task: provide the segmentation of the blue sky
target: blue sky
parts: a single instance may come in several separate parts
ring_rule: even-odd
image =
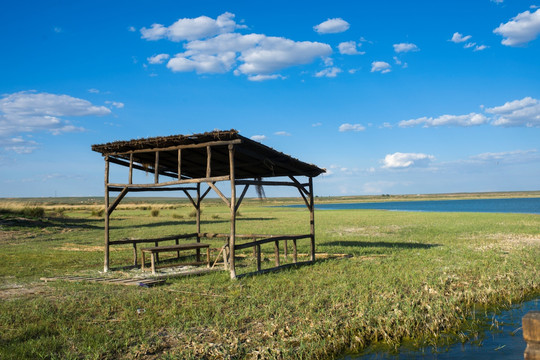
[[[315,181],[318,195],[402,194],[483,191],[540,190],[540,2],[503,0],[440,1],[275,1],[269,2],[239,1],[27,1],[5,2],[0,13],[0,169],[0,197],[49,196],[94,196],[103,194],[103,159],[89,146],[117,140],[231,129],[298,158],[329,170]]]

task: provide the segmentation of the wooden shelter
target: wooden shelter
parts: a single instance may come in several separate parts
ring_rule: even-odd
[[[92,146],[92,150],[101,153],[105,160],[105,238],[104,271],[109,271],[109,251],[111,245],[122,244],[133,244],[135,265],[137,261],[137,244],[152,243],[158,246],[159,242],[175,240],[177,245],[180,239],[195,239],[198,243],[202,238],[219,237],[226,240],[223,255],[225,267],[229,269],[231,278],[236,278],[235,255],[236,250],[254,247],[254,253],[257,258],[257,271],[261,273],[261,244],[275,242],[276,267],[279,267],[279,242],[293,240],[293,263],[297,263],[296,240],[303,239],[310,239],[310,262],[315,261],[315,236],[313,178],[326,171],[316,166],[303,162],[250,139],[242,136],[235,130],[228,130],[189,135],[179,135],[115,142]],[[152,239],[133,239],[111,240],[109,234],[109,223],[111,214],[128,192],[140,192],[143,191],[183,191],[196,210],[196,231],[192,233]],[[277,234],[236,234],[237,211],[250,186],[289,186],[297,188],[310,213],[310,234]],[[230,232],[225,234],[212,234],[201,232],[201,202],[212,189],[230,209]],[[129,170],[124,183],[110,183],[109,178],[110,164],[117,164]],[[154,173],[151,183],[134,183],[133,172],[136,170]],[[230,181],[230,196],[228,199],[214,184],[223,181]],[[109,194],[114,192],[120,193],[112,202]],[[237,197],[237,186],[244,187]],[[277,179],[269,179],[283,176],[287,180]],[[205,184],[207,188],[202,191],[201,184]],[[302,182],[300,178],[308,178]]]

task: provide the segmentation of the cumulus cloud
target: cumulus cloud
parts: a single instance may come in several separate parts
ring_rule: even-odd
[[[342,54],[347,55],[362,55],[366,53],[358,51],[358,47],[360,47],[362,43],[358,43],[358,44],[354,41],[349,41],[347,42],[343,42],[338,45],[339,52]]]
[[[387,154],[382,162],[383,162],[383,168],[394,169],[401,169],[413,167],[420,167],[429,165],[435,158],[433,155],[431,155],[420,153],[405,153],[397,152],[393,154]]]
[[[521,13],[506,23],[499,25],[493,32],[503,37],[502,44],[509,46],[518,46],[523,45],[537,38],[538,34],[540,34],[540,8],[534,12],[526,11]]]
[[[209,39],[190,41],[185,45],[186,51],[176,55],[168,61],[167,67],[175,72],[185,72],[194,71],[200,74],[205,73],[224,73],[234,69],[236,75],[248,75],[250,80],[255,81],[284,78],[278,75],[266,76],[282,69],[298,65],[311,63],[317,58],[324,58],[331,54],[332,50],[330,46],[322,43],[305,41],[301,42],[279,37],[272,37],[261,34],[250,34],[228,33],[219,35]]]
[[[121,102],[111,101],[105,101],[106,104],[110,104],[110,106],[117,108],[124,108],[125,104]]]
[[[492,124],[496,126],[513,127],[517,126],[534,127],[540,126],[540,101],[530,97],[522,98],[524,99],[507,102],[503,105],[485,109],[485,111],[490,114],[494,114],[494,118]]]
[[[393,47],[395,52],[398,53],[415,51],[419,51],[420,49],[415,44],[411,43],[401,43],[397,44],[394,44]]]
[[[365,129],[365,127],[360,124],[353,124],[345,123],[339,126],[339,131],[342,132],[357,132],[364,131]]]
[[[104,106],[96,106],[86,100],[65,95],[59,95],[47,93],[40,93],[33,91],[23,91],[5,95],[0,100],[0,137],[4,143],[11,136],[26,133],[43,131],[47,131],[55,135],[66,132],[71,132],[84,130],[73,125],[64,117],[100,116],[107,115],[111,113],[110,109]],[[12,147],[14,143],[20,143],[20,140],[11,140],[11,150],[18,151]],[[26,148],[35,144],[26,142]],[[22,139],[19,136],[12,139]],[[9,148],[9,146],[4,146],[4,148]]]
[[[540,127],[540,100],[530,97],[526,97],[520,100],[509,101],[502,105],[484,109],[485,114],[475,113],[474,112],[464,115],[443,115],[435,118],[431,117],[423,117],[415,119],[401,121],[397,124],[401,127],[406,127],[421,126],[426,127],[449,126],[456,126],[467,127],[488,124],[493,126],[514,127]]]
[[[193,40],[207,38],[223,33],[227,33],[233,31],[238,28],[243,28],[243,25],[237,25],[234,19],[235,15],[226,11],[215,19],[206,16],[202,16],[195,18],[186,18],[180,19],[171,25],[167,27],[161,24],[154,24],[149,28],[143,27],[140,31],[143,39],[150,40],[157,40],[167,38],[172,41]]]
[[[455,43],[460,43],[468,41],[472,36],[470,35],[463,36],[461,33],[457,32],[455,32],[452,37],[449,41],[451,41]]]
[[[488,46],[484,45],[476,45],[473,51],[480,51],[484,50],[488,48]]]
[[[373,62],[372,63],[371,72],[376,72],[387,73],[391,71],[391,66],[389,63],[382,61],[375,61]]]
[[[313,27],[316,32],[320,34],[336,33],[340,33],[345,31],[349,29],[350,25],[349,23],[341,18],[332,18],[334,19],[329,19]]]
[[[488,119],[485,115],[476,113],[471,113],[466,115],[443,115],[435,118],[431,117],[423,117],[415,119],[407,120],[400,121],[398,125],[401,127],[406,127],[421,126],[426,127],[449,126],[460,126],[465,127],[481,125],[487,123]]]
[[[340,73],[343,71],[339,68],[335,67],[330,67],[332,68],[327,68],[320,71],[315,74],[316,77],[327,77],[332,78],[338,76],[336,75]]]
[[[158,54],[148,58],[147,59],[150,64],[162,64],[164,61],[169,59],[171,55],[167,54]]]
[[[264,135],[254,135],[249,138],[255,141],[262,141],[266,139],[266,136]]]

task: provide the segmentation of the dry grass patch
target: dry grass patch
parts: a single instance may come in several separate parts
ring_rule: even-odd
[[[499,250],[507,252],[509,251],[521,249],[529,247],[540,247],[540,235],[499,233],[494,233],[481,236],[474,235],[464,238],[466,240],[472,240],[475,242],[468,246],[473,250],[478,251]],[[484,244],[480,244],[477,242],[483,240],[487,240],[491,242]]]

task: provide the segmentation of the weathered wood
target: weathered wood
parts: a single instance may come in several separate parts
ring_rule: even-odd
[[[125,187],[116,198],[114,201],[106,210],[109,215],[114,211],[121,201],[129,191],[129,188]]]
[[[234,144],[238,144],[242,143],[242,139],[233,139],[235,140],[223,141],[212,141],[203,143],[179,145],[161,148],[153,148],[133,150],[122,152],[111,152],[106,154],[109,155],[115,156],[120,155],[125,155],[133,153],[133,154],[140,153],[145,153],[159,151],[169,151],[181,149],[188,149],[203,148],[209,146],[225,146]]]
[[[235,211],[237,212],[242,202],[247,191],[249,187],[249,184],[246,184],[242,192],[240,197],[238,199],[235,207]]]
[[[265,186],[285,186],[298,187],[300,186],[293,182],[280,181],[276,181],[254,180],[250,180],[238,179],[240,180],[236,180],[236,185],[244,185]]]
[[[206,176],[207,178],[211,177],[211,147],[209,146],[206,147],[207,155],[207,159],[206,172]]]
[[[214,184],[214,183],[209,182],[207,183],[216,193],[216,194],[220,196],[220,197],[230,209],[231,207],[231,203],[225,196]],[[231,200],[232,202],[232,197]],[[233,184],[232,186],[234,186]]]
[[[311,261],[314,262],[315,260],[315,252],[316,254],[315,245],[315,219],[314,212],[315,208],[314,207],[313,184],[313,178],[309,176],[309,198],[310,224],[311,246]]]
[[[111,157],[109,157],[109,162],[124,166],[129,167],[129,161],[124,161],[124,160]],[[177,177],[177,174],[162,169],[162,170],[159,171],[160,175],[175,178]],[[146,172],[148,171],[148,169],[142,166],[135,163],[132,164],[133,169],[140,170]]]
[[[540,360],[540,311],[529,311],[522,319],[523,337],[527,344],[524,354],[524,360]]]
[[[137,255],[137,244],[135,243],[131,244],[133,245],[133,254],[134,258],[133,265],[136,266],[138,262]]]
[[[155,154],[155,158],[154,173],[154,182],[155,184],[159,183],[159,156],[160,152],[156,150]]]
[[[133,154],[130,154],[129,170],[128,183],[131,184],[132,184],[133,176]]]
[[[183,190],[183,191],[190,201],[195,208],[196,210],[197,208],[197,204],[187,190]],[[197,190],[197,188],[194,189]]]
[[[279,241],[275,241],[274,249],[275,251],[275,266],[278,267],[280,266],[279,249]]]
[[[303,184],[298,181],[294,176],[290,175],[289,177],[297,186],[301,191],[302,192],[306,194],[304,195],[309,195],[309,192],[304,188],[307,186],[309,186],[309,183],[305,183]]]
[[[145,253],[150,253],[151,259],[151,269],[153,274],[155,274],[156,264],[159,260],[158,259],[158,254],[164,252],[176,252],[184,250],[199,250],[202,248],[207,248],[207,267],[211,266],[210,265],[210,251],[209,244],[195,243],[191,243],[189,244],[185,244],[165,246],[158,246],[145,248],[141,248],[142,259],[141,270],[145,270]],[[198,257],[196,263],[200,263],[200,259]]]
[[[112,183],[108,186],[115,187],[124,187],[128,186],[130,189],[135,188],[153,188],[166,186],[170,185],[185,184],[194,183],[213,182],[224,181],[229,180],[229,175],[219,176],[207,178],[199,178],[178,180],[163,182],[156,184],[155,183],[149,184],[130,184]]]
[[[205,198],[212,188],[210,187],[209,186],[201,196],[200,199],[201,203],[204,198]]]
[[[178,163],[177,172],[178,176],[178,180],[181,180],[182,161],[182,149],[178,149],[178,157],[177,161]]]
[[[289,240],[300,239],[311,238],[310,234],[306,235],[299,235],[279,236],[271,237],[246,243],[238,244],[236,245],[236,249],[238,250],[247,248],[268,243],[275,241]]]
[[[235,209],[236,199],[235,169],[235,164],[234,160],[235,150],[234,145],[230,144],[228,147],[229,151],[229,174],[231,189],[231,198],[229,206],[231,214],[230,227],[229,250],[229,263],[230,275],[231,279],[236,279],[235,259],[235,255],[236,225],[236,213]]]
[[[110,240],[109,235],[109,224],[110,216],[109,212],[105,210],[104,219],[104,272],[109,272],[109,244]],[[105,173],[104,177],[105,189],[105,193],[104,197],[105,203],[105,209],[107,210],[109,207],[109,193],[108,189],[109,175],[109,157],[105,155]]]
[[[256,245],[255,247],[256,251],[256,257],[257,271],[261,271],[261,249],[260,245]]]
[[[138,243],[136,244],[143,243],[147,243],[167,241],[179,239],[195,238],[197,237],[197,233],[190,233],[188,234],[181,234],[163,237],[143,239],[126,239],[110,241],[109,244],[112,245],[118,245],[129,244]]]
[[[130,187],[128,186],[130,192],[146,192],[153,191],[151,192],[168,191],[179,191],[196,190],[196,188],[194,187],[168,187],[146,188],[140,188]],[[109,191],[112,192],[121,192],[126,186],[122,187],[109,187]]]

